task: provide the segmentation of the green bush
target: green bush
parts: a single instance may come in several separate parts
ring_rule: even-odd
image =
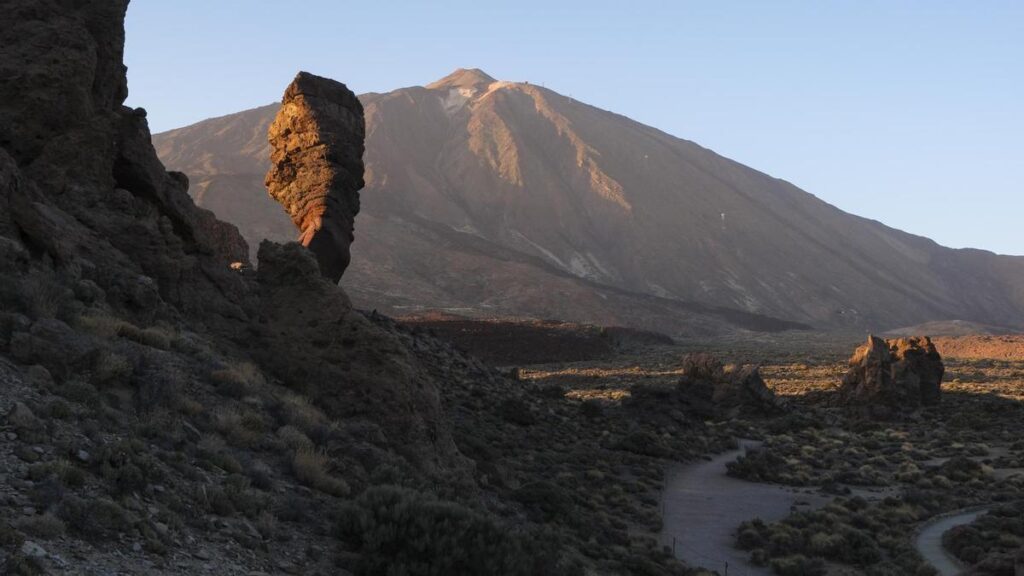
[[[355,566],[350,567],[358,576],[438,576],[454,574],[484,574],[498,576],[539,576],[559,574],[553,540],[501,525],[496,519],[452,502],[437,500],[430,496],[403,488],[384,486],[369,489],[353,502],[342,507],[339,523],[339,536],[353,546],[360,555]]]
[[[808,558],[802,555],[797,554],[780,558],[772,559],[771,564],[772,570],[781,576],[824,576],[827,572],[824,561],[819,558]]]

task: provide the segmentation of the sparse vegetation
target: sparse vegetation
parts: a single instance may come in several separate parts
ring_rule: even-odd
[[[351,544],[361,555],[351,568],[360,576],[382,576],[390,574],[407,574],[411,576],[425,576],[437,574],[490,574],[536,576],[573,573],[571,569],[559,569],[557,565],[557,542],[540,534],[525,533],[512,527],[503,526],[493,518],[455,503],[437,500],[429,495],[394,487],[370,488],[349,505],[343,507],[339,515],[338,533],[342,540]]]
[[[325,493],[337,496],[346,496],[350,491],[349,485],[339,478],[331,476],[328,471],[329,459],[324,451],[311,448],[300,448],[295,454],[292,461],[293,472],[298,480],[305,485]]]

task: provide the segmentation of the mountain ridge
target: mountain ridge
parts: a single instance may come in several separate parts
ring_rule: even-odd
[[[478,70],[459,70],[431,85],[360,96],[367,113],[367,184],[356,234],[415,236],[409,214],[543,260],[572,276],[634,293],[725,307],[830,328],[877,329],[959,317],[991,324],[1024,325],[1024,259],[977,250],[944,248],[931,241],[840,210],[786,181],[752,169],[700,145],[532,84],[497,81]],[[276,107],[269,105],[154,136],[154,142],[165,163],[194,177],[196,201],[238,225],[250,241],[263,235],[292,233],[270,210],[258,210],[262,167],[260,129]],[[483,310],[496,299],[501,313],[533,315],[550,312],[563,319],[598,323],[629,318],[628,314],[597,313],[574,305],[567,293],[540,306],[506,294],[517,292],[527,280],[501,279],[519,288],[450,295],[446,303],[436,293],[446,284],[423,277],[428,271],[404,274],[395,270],[418,268],[410,256],[425,239],[408,237],[404,244],[393,242],[389,253],[361,259],[356,242],[352,289],[383,285],[385,275],[404,288],[410,301],[421,291],[425,307],[453,302]],[[479,269],[483,264],[448,259],[443,265]],[[549,274],[532,270],[530,282],[547,282]],[[580,285],[569,292],[591,290]]]

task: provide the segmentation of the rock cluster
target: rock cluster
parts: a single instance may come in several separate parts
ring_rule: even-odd
[[[913,410],[919,407],[938,403],[941,395],[941,384],[944,373],[944,367],[941,357],[929,337],[912,337],[888,341],[870,335],[867,342],[856,350],[850,361],[850,369],[844,378],[840,392],[841,402],[846,405],[865,407],[879,415]]]
[[[362,106],[357,98],[344,84],[301,71],[285,91],[281,108],[268,130],[272,166],[266,176],[265,183],[271,196],[285,207],[293,222],[300,229],[299,242],[311,250],[319,263],[321,273],[332,282],[338,282],[350,262],[350,246],[354,238],[354,219],[359,210],[359,190],[364,186],[362,161],[365,128]]]
[[[725,366],[714,356],[705,353],[687,355],[683,360],[682,375],[675,389],[653,386],[634,386],[631,392],[630,405],[646,414],[655,415],[666,410],[678,412],[675,420],[682,420],[685,413],[695,413],[704,417],[729,418],[740,416],[759,416],[783,413],[788,410],[788,403],[774,394],[761,377],[758,369],[755,365]]]
[[[731,417],[741,414],[756,415],[772,414],[785,411],[787,407],[785,401],[779,398],[766,386],[756,366],[750,365],[724,367],[719,360],[708,354],[690,354],[683,360],[683,372],[678,387],[682,393],[703,410],[720,416]]]

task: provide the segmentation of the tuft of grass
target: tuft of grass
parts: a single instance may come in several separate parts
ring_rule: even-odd
[[[66,530],[65,524],[60,519],[49,513],[46,513],[41,515],[33,516],[20,519],[15,522],[15,527],[19,530],[34,537],[47,540],[56,538],[63,535]]]
[[[277,430],[277,437],[289,448],[294,451],[306,449],[312,449],[314,445],[311,439],[304,433],[296,427],[290,425],[286,425]]]
[[[308,436],[316,436],[315,432],[326,425],[327,420],[323,413],[309,402],[305,397],[293,394],[286,394],[281,399],[281,415],[284,423],[293,426]]]
[[[24,306],[28,314],[35,318],[55,318],[63,304],[72,297],[70,290],[61,284],[52,272],[46,272],[34,270],[22,278],[19,292],[24,300]]]
[[[344,480],[331,476],[327,471],[328,457],[324,451],[311,448],[303,448],[296,452],[292,463],[293,473],[300,483],[324,493],[336,496],[345,496],[349,494],[350,488]]]
[[[105,339],[124,338],[146,346],[163,350],[169,350],[176,339],[176,335],[172,331],[159,327],[140,328],[131,323],[116,317],[100,315],[80,316],[77,321],[78,328]]]
[[[251,395],[266,385],[266,381],[261,371],[256,365],[246,362],[239,362],[228,365],[228,367],[211,372],[210,379],[217,387],[218,392],[232,398],[241,398]]]

